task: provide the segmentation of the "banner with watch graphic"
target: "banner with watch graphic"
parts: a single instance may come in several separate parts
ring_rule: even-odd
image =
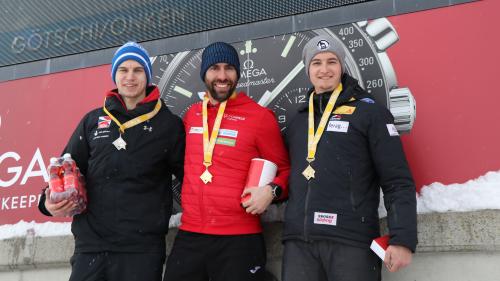
[[[409,163],[416,181],[418,189],[433,182],[451,183],[465,181],[491,171],[500,169],[500,163],[495,155],[500,155],[500,131],[495,120],[500,120],[500,113],[496,108],[500,103],[500,95],[496,94],[495,80],[500,57],[497,50],[500,46],[500,39],[490,35],[496,32],[496,13],[500,8],[499,1],[487,0],[432,10],[290,34],[233,43],[240,55],[241,75],[237,90],[244,91],[261,104],[273,110],[283,131],[295,108],[306,101],[306,93],[309,86],[301,59],[302,46],[316,34],[330,34],[343,43],[348,54],[347,62],[349,74],[360,80],[360,85],[373,94],[378,102],[387,106],[396,117],[398,129],[403,132],[402,138]],[[0,225],[20,221],[62,221],[40,215],[36,207],[41,188],[45,186],[48,176],[45,169],[51,156],[59,155],[82,116],[90,110],[101,105],[104,92],[114,86],[109,78],[110,66],[96,67],[0,83],[2,98],[0,105]],[[153,58],[153,81],[160,88],[162,97],[173,112],[182,116],[191,103],[199,102],[205,88],[199,76],[201,49],[174,54],[167,54]]]

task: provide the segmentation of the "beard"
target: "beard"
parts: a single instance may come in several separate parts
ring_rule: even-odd
[[[227,100],[232,94],[235,91],[236,87],[236,83],[234,83],[230,81],[215,81],[211,83],[205,83],[211,97],[215,100],[219,102],[223,102]],[[216,83],[226,83],[228,82],[229,84],[229,90],[227,91],[216,91],[215,86]]]

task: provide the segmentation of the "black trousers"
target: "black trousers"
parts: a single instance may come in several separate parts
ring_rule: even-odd
[[[147,280],[156,281],[160,281],[162,277],[163,266],[165,259],[165,253],[135,253],[100,252],[96,253],[75,253],[72,257],[70,261],[72,267],[72,271],[69,281],[142,281]]]
[[[174,243],[171,254],[168,258],[164,277],[164,281],[236,281],[262,281],[265,277],[265,272],[266,254],[264,240],[262,234],[238,235],[210,235],[188,232],[179,230]]]
[[[307,242],[299,240],[285,240],[282,268],[282,281],[381,281],[381,260],[368,247],[361,248],[331,241],[321,241]]]

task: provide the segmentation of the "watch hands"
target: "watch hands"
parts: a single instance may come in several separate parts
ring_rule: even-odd
[[[267,90],[258,102],[258,104],[265,107],[266,106],[270,104],[274,99],[296,76],[304,67],[304,65],[302,61],[300,61],[285,77],[274,89],[271,93]]]

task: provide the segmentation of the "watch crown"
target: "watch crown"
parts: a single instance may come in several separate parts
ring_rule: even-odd
[[[412,129],[414,122],[416,118],[416,102],[409,88],[397,88],[390,91],[389,95],[390,99],[390,110],[394,118],[394,122],[397,129],[401,133],[408,133]]]
[[[399,41],[399,37],[395,29],[388,19],[384,18],[379,18],[372,21],[368,22],[365,29],[367,34],[373,39],[376,46],[379,51],[383,52],[398,41]]]

